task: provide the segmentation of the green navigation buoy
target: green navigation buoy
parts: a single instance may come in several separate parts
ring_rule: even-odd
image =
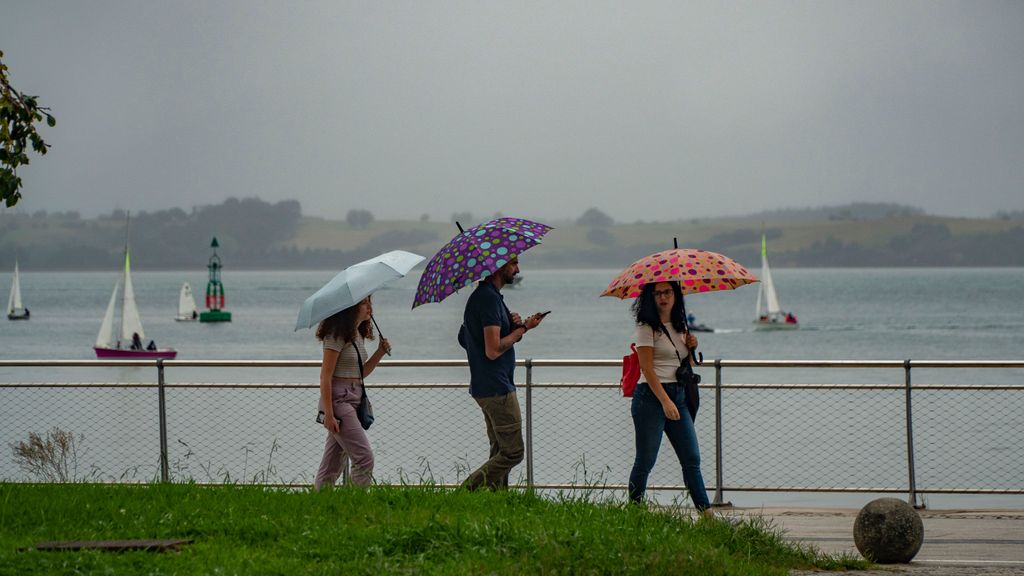
[[[206,289],[206,310],[199,315],[199,321],[204,323],[215,322],[231,322],[231,313],[224,310],[225,298],[223,285],[220,279],[220,272],[222,267],[220,258],[215,251],[220,246],[215,236],[210,244],[214,254],[210,257],[208,265],[209,277]]]

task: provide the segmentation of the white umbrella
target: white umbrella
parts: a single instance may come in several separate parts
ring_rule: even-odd
[[[395,250],[353,265],[339,273],[334,278],[305,301],[299,311],[295,330],[312,327],[321,321],[343,310],[355,305],[390,281],[403,277],[417,264],[425,259],[423,256],[400,250]]]

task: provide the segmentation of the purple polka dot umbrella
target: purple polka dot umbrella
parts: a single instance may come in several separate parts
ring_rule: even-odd
[[[600,296],[613,296],[622,299],[638,297],[646,284],[661,282],[679,282],[684,294],[688,294],[722,290],[731,290],[743,285],[759,281],[757,277],[735,261],[718,253],[695,249],[673,249],[656,253],[636,261],[616,277]]]
[[[420,279],[412,307],[432,302],[439,302],[458,290],[487,277],[513,259],[534,246],[541,243],[541,238],[553,227],[528,220],[515,218],[499,218],[466,230],[457,235],[436,253],[428,263]]]

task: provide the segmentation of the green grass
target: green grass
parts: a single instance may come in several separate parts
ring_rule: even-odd
[[[789,568],[847,568],[867,565],[850,557],[831,557],[783,542],[780,534],[757,520],[734,527],[725,522],[580,499],[546,499],[522,492],[474,493],[427,488],[339,489],[318,493],[247,486],[215,487],[180,485],[0,484],[0,574],[627,574],[786,574]],[[142,538],[188,538],[195,542],[178,553],[16,551],[40,542],[58,540],[137,539]]]

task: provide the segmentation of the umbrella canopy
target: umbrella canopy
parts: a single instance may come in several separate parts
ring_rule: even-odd
[[[303,303],[299,311],[295,330],[311,327],[338,312],[355,305],[390,281],[404,276],[417,264],[425,259],[423,256],[400,250],[395,250],[350,266],[338,274]]]
[[[439,250],[428,263],[419,283],[412,307],[431,302],[440,302],[458,289],[469,285],[488,276],[528,249],[540,243],[542,237],[553,227],[528,220],[515,218],[499,218],[461,232]]]
[[[632,264],[622,272],[611,282],[601,296],[613,296],[622,299],[639,297],[645,284],[651,283],[679,281],[683,293],[688,294],[722,290],[730,290],[746,284],[757,282],[758,278],[732,259],[717,253],[696,249],[673,249],[656,253],[640,259]]]

